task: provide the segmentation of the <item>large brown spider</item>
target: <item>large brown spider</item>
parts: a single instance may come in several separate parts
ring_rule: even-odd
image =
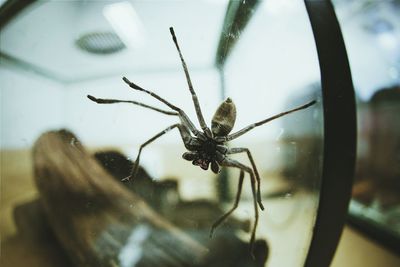
[[[248,148],[229,148],[225,143],[237,138],[256,127],[293,112],[307,108],[316,103],[316,101],[312,101],[306,104],[263,120],[252,124],[234,133],[229,134],[233,128],[236,118],[236,109],[232,100],[228,98],[219,106],[214,115],[211,122],[211,129],[207,126],[203,117],[197,96],[193,88],[187,67],[178,44],[173,28],[171,26],[170,31],[181,61],[196,112],[202,131],[196,129],[193,123],[184,111],[153,92],[146,90],[123,77],[123,81],[132,88],[148,94],[165,104],[174,111],[167,111],[135,101],[108,99],[102,99],[87,95],[89,99],[99,104],[130,103],[154,110],[165,114],[179,117],[180,123],[174,124],[165,129],[151,138],[141,145],[135,162],[130,175],[122,180],[127,181],[136,176],[138,169],[140,157],[143,148],[161,136],[177,127],[183,140],[184,145],[188,151],[181,156],[206,171],[211,164],[211,170],[215,173],[220,172],[220,166],[230,167],[234,167],[240,170],[239,182],[235,200],[233,207],[215,222],[211,227],[210,236],[211,237],[215,229],[237,208],[241,193],[244,176],[245,172],[249,174],[250,178],[254,204],[255,216],[250,242],[251,252],[253,247],[258,220],[258,210],[257,203],[261,210],[265,210],[261,201],[260,186],[260,177],[251,153]],[[226,155],[246,152],[251,164],[251,167],[230,158]]]

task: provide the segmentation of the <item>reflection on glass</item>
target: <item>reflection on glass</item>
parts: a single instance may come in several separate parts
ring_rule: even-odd
[[[9,251],[31,245],[26,239],[36,240],[35,246],[43,246],[51,259],[34,253],[37,260],[55,265],[98,266],[302,266],[306,258],[318,205],[319,186],[321,177],[323,132],[322,104],[318,61],[312,34],[304,4],[300,1],[205,1],[55,1],[34,3],[12,20],[2,31],[0,76],[2,95],[1,175],[2,179],[2,247]],[[200,128],[180,60],[169,31],[170,26],[174,28],[206,121],[209,127],[214,113],[220,103],[229,96],[237,107],[237,119],[232,133],[258,121],[316,100],[316,104],[260,126],[229,143],[229,148],[249,148],[261,179],[261,200],[266,210],[260,212],[253,252],[249,243],[255,217],[252,188],[248,174],[244,177],[242,194],[237,208],[229,218],[216,229],[213,238],[208,237],[214,222],[233,207],[240,174],[239,168],[223,168],[219,174],[203,170],[182,159],[182,155],[186,150],[178,129],[174,129],[143,148],[138,174],[132,182],[122,183],[121,179],[128,176],[142,144],[169,126],[179,122],[178,118],[130,103],[98,105],[87,98],[87,94],[102,98],[135,101],[166,111],[167,106],[146,94],[131,88],[120,79],[124,76],[136,84],[157,94],[185,111],[196,127]],[[25,264],[24,259],[7,252],[5,261],[16,266]],[[252,163],[247,153],[237,153],[231,157],[251,167]]]
[[[400,111],[400,87],[396,86],[394,87],[381,89],[376,92],[367,103],[363,103],[360,112],[360,137],[360,141],[364,146],[360,152],[353,192],[354,201],[351,206],[351,213],[378,224],[390,231],[395,235],[400,237],[400,212],[399,208],[400,202],[400,189],[399,184],[400,170],[399,160],[400,150],[400,125],[397,116]]]
[[[369,2],[353,1],[349,3],[342,1],[335,1],[335,6],[341,24],[348,53],[355,87],[358,100],[357,106],[358,124],[358,149],[355,182],[353,189],[353,198],[350,205],[351,221],[358,227],[382,242],[382,244],[391,247],[396,251],[400,242],[400,128],[398,116],[400,109],[400,18],[399,14],[400,8],[398,1],[373,1]]]

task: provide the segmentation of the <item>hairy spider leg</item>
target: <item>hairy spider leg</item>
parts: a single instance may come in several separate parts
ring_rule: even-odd
[[[231,134],[224,138],[223,137],[224,141],[229,141],[235,139],[249,131],[256,127],[264,124],[271,121],[283,116],[290,114],[290,113],[298,111],[309,107],[315,104],[317,102],[314,100],[306,104],[290,110],[283,112],[263,120],[252,124],[236,132]]]
[[[177,112],[175,112],[163,110],[146,104],[140,102],[134,101],[125,100],[109,99],[96,98],[96,97],[89,95],[87,95],[88,98],[93,101],[99,104],[105,104],[124,103],[128,103],[140,106],[146,108],[151,109],[158,112],[168,115],[174,115],[178,116],[180,114]]]
[[[137,85],[129,80],[125,77],[123,77],[123,81],[128,84],[131,88],[145,93],[155,98],[161,102],[165,104],[172,109],[178,112],[181,120],[184,125],[187,126],[194,135],[199,137],[204,140],[207,138],[198,130],[197,130],[193,123],[184,111],[178,107],[172,104],[152,91],[147,90]]]
[[[195,108],[196,113],[201,127],[208,137],[212,138],[212,134],[204,119],[198,99],[198,98],[194,90],[190,77],[189,72],[178,43],[173,27],[170,27],[170,32],[172,36],[173,41],[177,49],[182,65],[186,78],[190,92],[192,96],[192,98]]]
[[[138,170],[140,159],[141,153],[143,148],[157,139],[175,128],[178,127],[179,130],[183,141],[186,147],[190,144],[191,137],[190,134],[183,124],[175,124],[168,127],[151,138],[145,142],[141,145],[132,170],[129,176],[122,179],[122,181],[128,181],[132,178],[136,177]]]
[[[256,183],[252,168],[249,167],[233,159],[227,157],[219,164],[222,166],[230,167],[234,167],[238,168],[242,171],[243,171],[247,172],[250,176],[251,186],[253,198],[253,202],[255,214],[255,220],[254,222],[250,240],[250,250],[254,258],[254,247],[255,235],[258,223],[259,216],[257,203],[256,198],[256,192],[255,183]]]
[[[240,174],[239,178],[238,187],[234,204],[232,208],[217,220],[214,222],[211,228],[210,233],[210,238],[212,237],[215,230],[221,223],[225,221],[238,206],[242,190],[242,188],[244,177],[244,171],[242,170],[240,170]]]
[[[261,210],[264,210],[264,207],[261,200],[261,192],[260,187],[261,181],[259,173],[256,166],[255,162],[249,149],[247,148],[232,148],[227,151],[227,154],[233,154],[246,152],[249,159],[251,163],[255,176],[257,183],[257,201]]]
[[[151,91],[147,90],[132,82],[128,79],[128,78],[124,77],[122,78],[125,83],[133,89],[141,91],[146,93],[150,95],[168,106],[172,109],[178,112],[179,112],[180,108],[177,107],[155,93]]]

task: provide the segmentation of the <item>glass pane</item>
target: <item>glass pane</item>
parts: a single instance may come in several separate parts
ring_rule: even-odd
[[[317,209],[322,163],[323,127],[321,89],[317,54],[305,7],[301,1],[201,1],[38,1],[26,8],[2,30],[0,75],[1,87],[1,176],[2,182],[1,219],[2,247],[11,251],[22,246],[30,247],[27,237],[37,240],[35,247],[43,246],[46,256],[34,250],[30,257],[58,266],[71,264],[77,266],[87,263],[94,266],[222,266],[303,266],[311,239]],[[171,36],[169,27],[173,27],[206,123],[215,137],[209,137],[199,121],[178,52]],[[216,221],[233,207],[237,194],[242,170],[244,175],[240,200],[237,207],[228,219]],[[286,111],[290,112],[247,132],[245,127]],[[4,261],[15,266],[23,265],[26,259],[8,254]],[[135,175],[131,175],[140,152],[140,164]],[[227,109],[213,116],[222,101]],[[236,117],[227,111],[233,104],[236,108]],[[178,112],[174,105],[183,110],[188,117]],[[255,229],[255,243],[250,241]],[[255,228],[256,212],[260,215]],[[209,239],[210,229],[216,230]],[[132,180],[122,182],[128,176]]]
[[[349,57],[357,97],[358,135],[358,147],[355,183],[353,189],[353,196],[350,206],[350,213],[353,223],[387,245],[392,247],[396,252],[400,241],[400,157],[400,126],[398,116],[400,109],[400,6],[398,1],[335,1],[335,8],[339,16]]]
[[[244,30],[240,34],[235,47],[226,62],[224,73],[226,88],[226,95],[232,97],[237,105],[238,115],[236,124],[239,129],[251,123],[260,121],[270,116],[296,107],[315,99],[321,101],[321,92],[318,62],[313,36],[305,8],[300,1],[266,1],[261,3]],[[270,255],[267,266],[303,266],[311,236],[316,214],[318,194],[322,163],[322,113],[319,102],[318,106],[292,114],[257,128],[232,142],[231,147],[248,147],[252,153],[262,180],[262,189],[266,210],[260,213],[260,225],[257,236],[265,238],[270,246]],[[237,214],[245,218],[251,210],[251,202],[246,207],[243,198]],[[238,176],[237,171],[229,170],[231,180]],[[250,184],[248,181],[247,186],[247,198],[251,200]],[[242,162],[248,162],[245,155],[239,157]],[[231,190],[233,195],[236,184],[234,183]]]

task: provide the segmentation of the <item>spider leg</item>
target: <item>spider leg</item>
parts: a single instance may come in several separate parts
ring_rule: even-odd
[[[195,109],[200,125],[202,129],[208,136],[208,137],[212,137],[211,131],[210,130],[207,126],[204,119],[198,99],[198,98],[194,90],[190,77],[188,69],[177,41],[174,31],[172,27],[170,27],[170,32],[172,36],[173,41],[177,49],[182,65],[186,78],[188,84],[189,90],[192,96],[193,104],[194,102]]]
[[[151,138],[141,145],[137,156],[134,165],[130,174],[128,177],[122,179],[122,181],[128,181],[132,178],[134,178],[137,174],[141,153],[143,148],[157,139],[168,132],[177,127],[179,128],[183,141],[185,143],[185,147],[188,142],[190,142],[190,134],[186,128],[183,127],[186,127],[180,124],[175,124],[168,127]],[[189,134],[189,136],[186,135]]]
[[[251,235],[250,244],[250,250],[253,254],[255,236],[256,230],[258,223],[259,216],[257,203],[256,198],[256,192],[255,183],[256,183],[252,168],[249,167],[233,159],[227,157],[219,164],[222,166],[230,167],[234,167],[238,168],[242,171],[249,173],[250,177],[252,193],[253,197],[253,202],[255,214],[255,219]]]
[[[123,81],[128,84],[131,88],[145,93],[155,98],[169,107],[175,111],[178,112],[180,118],[183,124],[185,124],[195,136],[201,136],[203,135],[200,131],[196,129],[193,123],[184,111],[178,107],[172,104],[163,98],[151,91],[145,89],[135,84],[129,80],[125,77],[123,77]]]
[[[182,140],[186,149],[190,151],[193,151],[197,149],[200,145],[200,143],[194,138],[192,136],[188,127],[183,124],[179,124],[178,127]]]
[[[293,109],[283,112],[263,120],[252,124],[236,132],[229,135],[225,138],[225,141],[229,141],[235,139],[249,131],[256,127],[264,124],[273,120],[291,113],[297,111],[307,108],[315,104],[316,102],[314,99],[313,101]]]
[[[227,217],[231,215],[231,214],[238,206],[242,190],[242,188],[244,177],[244,171],[240,169],[240,173],[238,187],[235,200],[233,207],[216,221],[213,224],[210,231],[210,238],[211,238],[215,230],[221,223],[225,221]]]
[[[103,99],[94,97],[90,95],[87,95],[88,98],[94,102],[98,104],[105,104],[124,103],[128,103],[140,106],[146,108],[151,109],[164,114],[169,115],[179,115],[179,113],[170,111],[163,110],[140,102],[134,101],[125,100],[109,99]]]
[[[123,80],[127,85],[133,89],[144,92],[145,93],[150,95],[155,98],[161,102],[165,104],[172,109],[178,112],[180,111],[180,108],[172,104],[157,94],[151,91],[145,89],[135,84],[125,77],[123,77]]]
[[[263,209],[264,211],[264,207],[261,200],[261,194],[260,185],[261,181],[260,176],[253,158],[251,153],[249,149],[247,148],[230,148],[232,149],[228,149],[227,154],[234,154],[239,153],[246,152],[249,159],[251,163],[255,176],[257,183],[257,200],[258,204],[262,211]]]

